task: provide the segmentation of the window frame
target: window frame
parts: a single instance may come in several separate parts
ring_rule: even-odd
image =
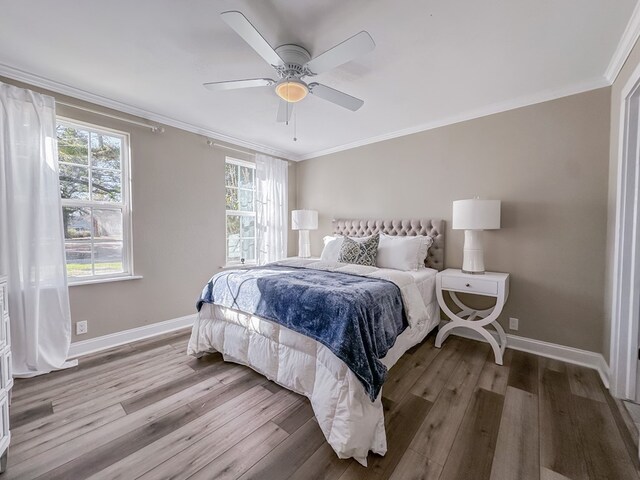
[[[257,167],[255,162],[244,160],[229,156],[225,156],[225,169],[227,164],[247,167],[253,169],[254,178],[253,197],[253,212],[249,212],[240,210],[228,210],[225,203],[225,266],[253,265],[257,265],[257,255],[258,251],[257,244],[257,211],[256,207],[257,203]],[[228,244],[228,219],[229,215],[254,217],[255,236],[253,237],[254,241],[254,259],[243,263],[239,260],[231,259],[228,256],[229,251]],[[227,188],[235,188],[239,191],[241,187],[228,187],[226,183],[226,175],[224,175],[224,181],[225,197]],[[242,241],[242,237],[240,237],[240,242]],[[240,223],[240,229],[242,228]]]
[[[93,200],[61,199],[62,207],[111,209],[116,210],[121,209],[123,222],[122,231],[123,271],[109,274],[95,274],[83,276],[67,277],[69,286],[143,278],[134,275],[132,220],[131,187],[131,170],[130,133],[58,115],[56,119],[56,126],[61,125],[63,126],[121,138],[121,199],[120,203]],[[88,151],[88,178],[91,179],[91,172],[92,168],[90,160],[91,143],[89,138]],[[95,270],[93,233],[92,232],[91,249],[92,270]],[[89,192],[91,192],[91,184],[89,180]],[[58,153],[56,140],[56,154]],[[66,267],[66,254],[65,256],[65,269]],[[66,232],[64,232],[65,238],[66,245]],[[58,158],[58,164],[62,163]]]

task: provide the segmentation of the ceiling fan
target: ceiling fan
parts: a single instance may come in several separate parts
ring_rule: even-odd
[[[294,104],[304,99],[309,93],[352,111],[356,111],[364,104],[362,100],[316,82],[306,83],[303,78],[328,71],[374,49],[376,45],[368,32],[362,31],[312,59],[308,51],[299,45],[287,44],[273,49],[243,14],[237,11],[228,11],[221,14],[222,19],[264,59],[274,68],[279,78],[277,81],[269,78],[260,78],[204,83],[207,89],[216,91],[245,88],[275,86],[275,92],[280,98],[277,118],[277,122],[289,122]]]

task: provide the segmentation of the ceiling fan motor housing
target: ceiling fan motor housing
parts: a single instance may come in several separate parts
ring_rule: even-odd
[[[280,46],[275,49],[276,52],[285,63],[282,65],[276,65],[274,66],[280,77],[281,78],[298,78],[312,74],[308,69],[303,66],[311,60],[309,52],[305,49],[297,45],[288,44]]]

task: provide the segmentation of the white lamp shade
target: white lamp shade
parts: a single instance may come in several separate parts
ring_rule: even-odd
[[[313,210],[292,210],[292,230],[316,230],[318,227],[318,212]]]
[[[467,199],[453,202],[453,214],[452,229],[473,230],[500,229],[500,210],[501,204],[500,200]]]

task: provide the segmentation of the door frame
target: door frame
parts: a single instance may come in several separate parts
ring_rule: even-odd
[[[640,65],[638,65],[623,88],[621,94],[621,105],[617,156],[618,160],[616,211],[611,317],[610,392],[614,397],[636,400],[638,364],[638,340],[640,317],[640,257],[637,253],[640,241]]]

